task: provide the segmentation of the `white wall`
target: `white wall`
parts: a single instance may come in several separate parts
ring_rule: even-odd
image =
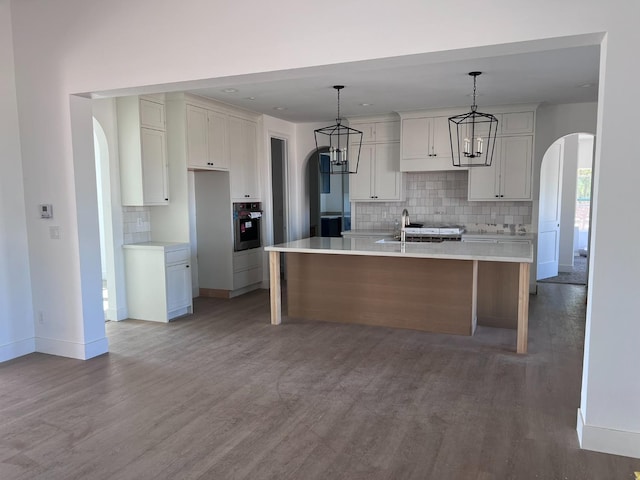
[[[387,3],[356,0],[347,3],[329,0],[321,4],[291,0],[232,5],[222,0],[167,0],[160,6],[152,0],[102,2],[98,0],[33,0],[12,2],[16,78],[27,213],[45,199],[57,209],[56,224],[61,227],[62,240],[50,240],[43,222],[26,215],[34,306],[46,314],[46,322],[36,333],[56,340],[61,354],[69,355],[99,338],[99,320],[87,306],[89,294],[100,281],[97,234],[82,231],[98,228],[84,217],[83,209],[95,216],[95,199],[84,185],[93,182],[93,168],[86,165],[82,145],[72,145],[71,123],[80,135],[90,135],[91,112],[80,102],[69,102],[69,94],[340,63],[350,61],[479,47],[468,54],[489,53],[481,47],[495,45],[503,54],[589,41],[604,31],[599,97],[592,247],[585,361],[579,430],[583,447],[640,456],[640,383],[628,366],[637,364],[636,338],[640,338],[638,279],[640,256],[629,256],[632,239],[640,235],[640,224],[626,222],[637,215],[634,209],[640,165],[627,155],[635,138],[635,110],[629,107],[629,98],[634,98],[640,63],[629,61],[633,46],[640,44],[639,2],[581,0],[524,2],[491,1],[479,9],[474,1],[462,0],[453,8],[448,0],[404,0],[390,9]],[[308,229],[300,168],[291,168],[295,211],[302,233]],[[342,49],[344,22],[334,22],[335,17],[359,19],[349,24],[352,48]],[[629,224],[627,236],[616,233],[621,220]],[[94,256],[97,267],[94,276],[87,257]],[[556,137],[545,142],[539,134],[536,144],[550,145]],[[298,152],[311,151],[298,144]],[[385,25],[385,34],[380,36],[380,25]],[[472,10],[474,15],[459,15]],[[570,36],[588,34],[588,38]]]
[[[9,1],[0,0],[0,90],[0,154],[2,169],[0,178],[0,362],[35,351],[34,322],[29,264],[21,155],[19,136],[12,36]],[[37,206],[30,211],[30,217],[36,217],[38,213]],[[47,220],[40,220],[46,224]]]

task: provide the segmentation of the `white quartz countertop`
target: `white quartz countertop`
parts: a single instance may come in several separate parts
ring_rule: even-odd
[[[378,243],[374,240],[362,238],[313,237],[276,245],[264,247],[264,251],[273,251],[284,252],[355,255],[445,259],[527,263],[533,263],[533,246],[526,243],[485,243],[463,242],[421,243],[413,243],[407,242],[403,248],[399,242],[388,242]]]

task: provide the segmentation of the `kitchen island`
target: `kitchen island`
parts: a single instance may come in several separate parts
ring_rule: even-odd
[[[478,295],[478,262],[496,262],[509,265],[517,274],[518,283],[510,299],[517,307],[517,353],[527,353],[529,270],[533,257],[532,246],[527,244],[495,244],[455,242],[421,243],[376,242],[365,238],[329,238],[313,237],[264,248],[269,252],[271,294],[271,324],[281,324],[280,253],[286,253],[288,316],[344,323],[353,323],[414,329],[432,332],[471,335],[475,332]],[[504,297],[502,291],[505,286],[496,281],[493,291],[497,302]]]

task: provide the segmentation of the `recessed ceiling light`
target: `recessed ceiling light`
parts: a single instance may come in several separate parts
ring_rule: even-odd
[[[368,103],[360,103],[359,105],[363,107],[366,107],[371,106],[374,104]]]
[[[253,96],[249,96],[251,97],[246,97],[247,100],[254,100],[257,98]]]
[[[588,88],[593,86],[593,84],[591,83],[587,83],[579,85],[580,88]]]
[[[234,93],[238,92],[238,90],[234,88],[226,88],[222,90],[225,93]]]
[[[274,107],[274,110],[283,111],[287,109],[284,107],[278,106],[280,107]]]

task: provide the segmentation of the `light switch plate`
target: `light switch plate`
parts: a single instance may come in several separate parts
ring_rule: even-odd
[[[47,219],[47,218],[51,218],[53,217],[52,206],[51,204],[41,204],[39,205],[40,211],[40,218]]]

